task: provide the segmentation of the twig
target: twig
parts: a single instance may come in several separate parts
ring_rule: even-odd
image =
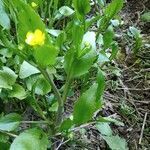
[[[70,130],[73,131],[75,131],[73,132],[78,131],[82,128],[84,128],[90,125],[92,125],[96,123],[96,121],[91,122],[86,124],[84,124],[78,127],[76,127]]]
[[[143,134],[146,122],[147,116],[148,113],[146,111],[144,118],[142,127],[139,141],[139,144],[141,144],[143,136]]]
[[[70,139],[67,140],[63,142],[62,140],[62,144],[61,142],[56,149],[57,150],[59,150],[60,147],[70,141]]]
[[[134,140],[135,150],[138,150],[138,146],[137,145],[136,140]]]
[[[92,121],[94,122],[91,122],[84,124],[80,126],[78,126],[69,130],[69,131],[73,132],[77,132],[78,131],[82,128],[84,128],[91,125],[95,124],[97,121]],[[56,133],[55,136],[61,135],[63,133],[58,132],[60,133]]]
[[[131,82],[132,81],[143,77],[143,75],[139,76],[135,76],[134,78],[129,78],[131,79],[124,81],[127,82]]]
[[[141,72],[150,72],[150,68],[145,68],[147,69],[142,69]]]
[[[123,90],[136,91],[146,91],[150,90],[150,88],[141,89],[137,88],[116,88],[119,90]]]

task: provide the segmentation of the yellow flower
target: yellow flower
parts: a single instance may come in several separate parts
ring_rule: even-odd
[[[34,2],[32,2],[31,5],[33,8],[37,7],[37,4]]]
[[[37,29],[36,29],[34,33],[29,31],[26,36],[26,38],[25,42],[29,45],[34,46],[39,45],[43,45],[45,40],[45,35],[41,30]]]

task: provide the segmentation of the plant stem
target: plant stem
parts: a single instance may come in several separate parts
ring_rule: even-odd
[[[52,8],[53,0],[51,0],[49,3],[48,11],[49,19],[49,28],[51,28],[53,23],[52,12],[51,13]]]
[[[69,76],[68,76],[66,80],[66,81],[63,94],[62,99],[64,103],[66,102],[67,98],[67,96],[70,84],[71,80]]]
[[[35,98],[34,100],[37,111],[40,115],[45,121],[48,121],[41,108],[37,102]]]
[[[21,123],[28,124],[49,124],[49,122],[47,121],[21,121]]]
[[[47,71],[39,67],[38,69],[40,70],[43,75],[49,82],[53,90],[58,102],[58,108],[56,122],[56,126],[59,126],[62,121],[62,117],[64,109],[64,103],[58,90],[50,75],[47,73]]]
[[[93,125],[97,123],[97,121],[91,121],[93,122],[86,123],[76,127],[70,129],[69,132],[76,132],[82,129],[83,128]],[[58,133],[56,133],[55,136],[58,136],[63,134],[60,132]]]
[[[8,135],[15,138],[19,135],[16,135],[12,133],[5,131],[0,130],[1,133]]]

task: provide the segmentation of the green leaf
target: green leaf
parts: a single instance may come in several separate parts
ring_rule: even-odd
[[[96,127],[101,134],[107,136],[112,136],[113,133],[108,123],[100,123],[96,124]]]
[[[108,5],[105,10],[104,13],[109,19],[112,19],[116,14],[117,16],[117,12],[118,14],[121,9],[122,9],[124,1],[125,0],[111,0],[113,1],[109,4]]]
[[[97,83],[93,84],[86,92],[81,95],[81,96],[77,101],[74,106],[73,117],[75,125],[76,124],[80,124],[85,123],[91,119],[93,115],[93,114],[96,110],[101,108],[102,104],[101,103],[101,98],[103,94],[105,85],[105,82],[104,77],[101,71],[99,71],[97,77]]]
[[[111,61],[109,59],[103,51],[101,52],[100,53],[98,57],[98,63],[102,64],[106,62],[107,62]]]
[[[9,91],[9,95],[7,96],[17,98],[21,100],[26,98],[26,96],[27,96],[25,91],[23,87],[18,84],[14,84],[12,89],[13,90]]]
[[[58,47],[62,47],[64,43],[65,42],[67,37],[65,32],[61,32],[58,36],[56,40],[56,44]]]
[[[63,32],[60,30],[50,29],[46,29],[47,32],[55,37],[57,37]]]
[[[106,1],[104,0],[97,0],[100,6],[103,7],[106,5]]]
[[[9,136],[3,133],[0,133],[0,142],[5,143],[7,143],[9,139]]]
[[[97,86],[96,100],[99,101],[99,99],[101,103],[102,99],[101,99],[103,95],[105,87],[105,78],[102,71],[100,69],[98,72],[97,78],[98,88]],[[102,102],[101,105],[102,107]]]
[[[13,51],[11,49],[7,48],[4,48],[0,49],[0,54],[4,56],[4,57],[11,58],[12,57]]]
[[[12,89],[12,86],[15,82],[17,78],[17,76],[14,71],[13,72],[10,68],[6,67],[3,67],[3,70],[0,70],[0,88],[3,88]]]
[[[75,60],[72,65],[72,71],[73,77],[78,77],[88,72],[91,67],[96,59],[97,58],[95,54],[96,53],[91,52],[87,54],[81,58]]]
[[[117,43],[113,43],[111,47],[112,48],[112,52],[110,57],[109,58],[110,60],[114,60],[112,59],[116,58],[118,51],[118,44]]]
[[[129,36],[131,36],[134,37],[135,40],[134,47],[133,47],[133,50],[135,54],[138,52],[138,51],[141,47],[142,46],[142,37],[140,33],[140,30],[137,29],[138,29],[132,26],[132,27],[129,28],[129,30],[130,32],[128,32]],[[131,33],[131,34],[130,34]]]
[[[2,0],[0,0],[0,25],[5,29],[10,29],[10,20],[8,15],[5,11],[4,5]]]
[[[74,52],[71,50],[69,50],[66,55],[65,58],[65,72],[66,70],[67,74],[70,74],[72,78],[75,78],[80,76],[88,72],[88,71],[91,67],[96,59],[97,58],[96,53],[91,51],[82,57],[80,58],[73,58],[74,56]]]
[[[102,136],[102,137],[106,142],[112,150],[128,150],[126,141],[124,140],[126,139],[121,138],[117,135],[115,136]]]
[[[15,139],[11,145],[10,150],[47,150],[48,140],[47,136],[42,130],[35,128],[27,130],[26,131],[22,133],[16,138]]]
[[[27,62],[25,60],[21,65],[20,67],[19,76],[21,79],[27,78],[28,77],[34,74],[36,74],[40,72],[39,70]]]
[[[106,31],[103,36],[104,48],[105,49],[109,48],[113,41],[114,35],[113,27],[111,26],[110,25]]]
[[[9,150],[10,146],[9,141],[9,136],[4,133],[0,132],[0,149],[3,150]]]
[[[96,42],[97,42],[97,44],[101,47],[104,43],[103,39],[103,35],[101,34],[99,34]]]
[[[104,11],[104,16],[101,18],[99,24],[100,22],[99,26],[99,30],[101,31],[105,31],[109,25],[109,24],[111,20],[112,19],[118,14],[121,9],[122,9],[124,0],[111,0],[113,1],[109,4],[108,5]]]
[[[16,129],[19,125],[21,120],[22,120],[20,115],[15,113],[11,113],[11,114],[6,115],[0,118],[0,130],[7,131],[12,131]]]
[[[104,122],[113,123],[116,125],[120,126],[124,126],[124,123],[115,119],[108,117],[101,117],[97,120],[100,122]]]
[[[26,84],[29,91],[34,90],[35,93],[39,95],[44,95],[50,92],[51,90],[51,88],[49,82],[41,75],[36,75],[32,76],[26,79]]]
[[[150,11],[148,12],[147,12],[142,15],[141,16],[141,20],[146,22],[150,22]]]
[[[76,21],[75,20],[71,26],[74,26],[69,28],[72,28],[72,34],[71,32],[72,36],[73,37],[71,37],[76,48],[77,50],[79,48],[83,39],[84,32],[84,28],[82,24],[80,22]]]
[[[16,8],[17,8],[18,14],[17,12],[18,18],[18,31],[21,42],[25,42],[26,36],[26,35],[29,31],[33,32],[37,29],[42,30],[40,31],[45,32],[45,26],[40,17],[29,5],[24,2],[20,0],[13,0],[13,2]]]
[[[69,118],[68,118],[64,120],[61,125],[60,130],[61,131],[67,131],[71,128],[73,124],[73,120],[72,120]]]
[[[83,17],[89,12],[91,8],[90,3],[90,1],[88,0],[83,0],[85,1],[81,0],[83,1],[79,0],[73,0],[73,4],[75,9],[77,13],[77,14]]]
[[[73,116],[74,122],[74,123],[79,125],[85,123],[91,119],[93,115],[93,114],[97,109],[98,107],[99,109],[99,104],[100,103],[96,102],[96,96],[97,84],[95,84],[90,87],[92,88],[90,88],[84,93],[82,95],[77,101],[74,106]]]
[[[114,121],[113,119],[111,120],[112,119],[107,117],[108,119],[109,120],[105,119],[107,120],[103,119],[100,121],[103,121],[98,123],[97,122],[96,127],[101,134],[102,137],[106,142],[112,150],[128,150],[126,141],[124,141],[126,140],[121,138],[117,135],[118,136],[113,136],[113,132],[109,125],[109,124],[108,122],[111,121],[109,122]],[[106,122],[104,121],[108,121]]]
[[[139,30],[136,28],[132,26],[128,28],[130,29],[129,30],[134,37],[136,38],[140,37],[140,30]]]
[[[58,102],[55,102],[49,109],[49,111],[53,112],[57,112],[58,108]]]
[[[115,19],[113,20],[112,18],[111,22],[114,27],[118,27],[120,23],[119,24],[119,20]]]
[[[51,45],[44,45],[40,47],[37,47],[34,51],[34,56],[37,62],[40,66],[45,67],[49,65],[54,65],[56,61],[56,58],[58,54],[58,50],[55,46]]]
[[[1,150],[9,150],[10,146],[10,144],[8,143],[4,143],[0,142],[0,146]]]
[[[62,6],[59,10],[59,12],[63,15],[67,17],[68,16],[72,15],[74,12],[74,10],[67,6]]]

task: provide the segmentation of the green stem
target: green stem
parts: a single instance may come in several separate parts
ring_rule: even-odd
[[[19,135],[16,135],[12,133],[6,131],[0,130],[1,133],[8,135],[15,138]]]
[[[58,8],[58,0],[54,0],[54,7],[53,16],[53,18]]]
[[[35,82],[32,87],[31,93],[32,95],[32,97],[34,101],[34,105],[36,106],[36,110],[34,111],[37,111],[43,119],[47,121],[47,119],[41,108],[36,99],[35,95],[36,83],[38,82]],[[34,107],[33,106],[33,108],[34,108]]]
[[[49,122],[47,121],[21,121],[21,123],[28,124],[49,124]]]
[[[35,105],[38,112],[42,118],[46,121],[48,121],[41,108],[35,99],[34,98]]]
[[[71,81],[70,77],[68,76],[66,80],[66,81],[63,94],[62,99],[64,103],[65,103],[67,99],[67,95],[69,90],[69,88]]]
[[[52,13],[51,9],[52,11],[52,8],[53,0],[51,0],[49,3],[48,10],[49,8],[48,12],[49,18],[49,28],[51,28],[53,23]]]
[[[47,72],[48,71],[43,70],[45,69],[40,68],[39,69],[43,75],[49,82],[53,90],[58,102],[58,108],[56,122],[56,126],[59,126],[62,121],[62,117],[64,109],[64,104],[60,94],[56,86],[51,77]]]

